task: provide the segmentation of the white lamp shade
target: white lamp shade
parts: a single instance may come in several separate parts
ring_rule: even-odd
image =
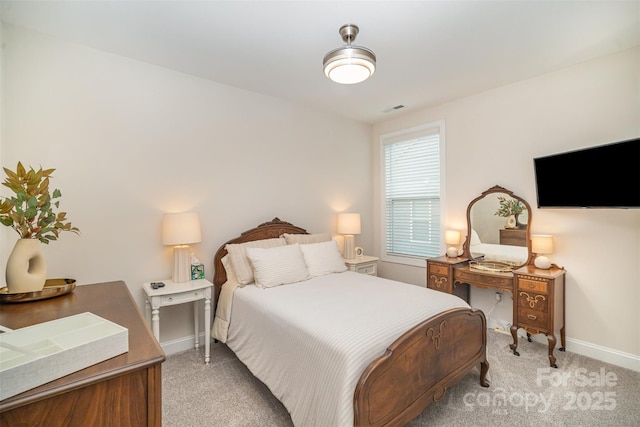
[[[194,212],[186,212],[184,213],[165,214],[162,223],[162,243],[165,245],[184,245],[202,242],[200,220],[198,214]]]
[[[549,235],[531,235],[532,245],[532,252],[536,254],[552,254],[554,250],[553,240],[553,236]]]
[[[460,231],[456,230],[447,230],[445,233],[445,240],[446,244],[454,245],[458,245],[460,243],[461,235]]]
[[[337,230],[339,234],[352,235],[361,234],[361,227],[360,214],[356,213],[341,213],[338,217],[338,225]]]

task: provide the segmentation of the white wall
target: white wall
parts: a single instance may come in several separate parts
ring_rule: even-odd
[[[640,369],[640,210],[621,210],[537,209],[532,158],[627,139],[640,135],[640,49],[634,49],[539,77],[493,90],[434,108],[426,109],[374,125],[373,149],[374,191],[374,218],[379,218],[379,176],[377,172],[379,135],[444,118],[446,129],[446,228],[466,229],[465,217],[467,204],[485,190],[495,185],[506,187],[532,204],[532,234],[554,234],[556,251],[551,257],[553,262],[566,267],[566,331],[569,342],[568,349],[597,356],[606,353],[618,362]],[[425,283],[425,269],[384,263],[380,268],[381,275],[421,285]],[[488,311],[493,303],[493,291],[472,289],[471,304]],[[505,294],[504,301],[493,314],[511,322],[511,300]],[[375,248],[380,251],[380,225],[375,222]]]
[[[57,168],[53,184],[63,191],[62,207],[82,233],[80,237],[69,234],[45,249],[50,277],[74,277],[82,284],[123,279],[142,308],[141,282],[169,277],[172,249],[161,246],[159,227],[163,211],[197,210],[202,217],[204,241],[192,248],[207,265],[206,278],[212,278],[211,259],[218,246],[239,232],[277,216],[314,232],[335,232],[335,212],[346,210],[361,212],[364,232],[355,241],[369,252],[379,251],[379,200],[369,176],[377,183],[378,147],[380,134],[442,119],[446,120],[446,227],[464,229],[467,203],[492,185],[503,185],[535,205],[532,157],[634,137],[640,134],[639,50],[629,51],[433,108],[422,110],[376,125],[372,136],[370,127],[296,105],[51,38],[4,24],[2,30],[2,129],[0,143],[1,165],[13,168],[19,159],[28,165]],[[533,208],[532,232],[554,234],[557,248],[552,260],[567,268],[567,332],[570,350],[586,353],[601,350],[637,362],[640,354],[640,210],[540,210]],[[191,335],[191,312],[180,306],[167,308],[163,318],[161,343]],[[424,286],[425,269],[385,263],[380,266],[381,275]],[[0,275],[17,235],[4,226],[0,230]],[[488,311],[493,301],[493,291],[472,290],[472,304]],[[511,321],[510,299],[506,298],[493,315]]]
[[[82,284],[124,279],[142,309],[143,305],[142,282],[167,278],[171,276],[172,250],[161,245],[160,225],[163,212],[198,211],[202,219],[203,242],[192,247],[206,267],[206,277],[212,279],[212,255],[225,241],[254,226],[277,217],[313,232],[335,232],[336,212],[346,210],[362,213],[363,234],[356,237],[356,244],[372,247],[370,144],[371,127],[276,99],[237,89],[85,47],[61,42],[52,38],[5,24],[3,30],[4,119],[1,165],[13,169],[19,160],[27,165],[57,168],[51,185],[62,190],[61,207],[82,233],[81,237],[68,233],[44,248],[50,277],[72,277]],[[161,343],[194,334],[190,307],[178,306],[161,310]],[[8,255],[18,235],[6,227],[1,227],[0,261],[2,278]]]

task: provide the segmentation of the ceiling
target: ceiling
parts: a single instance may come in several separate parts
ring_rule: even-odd
[[[526,1],[522,0],[482,1],[202,1],[175,0],[109,1],[2,1],[2,22],[28,28],[66,40],[165,67],[224,84],[284,99],[367,123],[373,123],[417,109],[435,105],[556,70],[584,61],[640,45],[640,1]],[[340,85],[327,80],[322,71],[322,60],[325,53],[344,44],[337,31],[345,23],[354,23],[361,28],[355,44],[372,49],[378,57],[377,71],[371,79],[357,85]],[[405,105],[404,109],[392,110],[396,105]]]

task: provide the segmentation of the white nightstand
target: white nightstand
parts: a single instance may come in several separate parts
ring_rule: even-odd
[[[190,302],[194,302],[195,344],[196,350],[199,346],[198,309],[198,302],[204,299],[205,335],[205,363],[208,364],[210,360],[211,318],[211,304],[212,288],[213,284],[205,279],[200,279],[177,283],[167,280],[162,280],[165,286],[153,290],[150,282],[144,283],[143,288],[146,294],[145,307],[146,320],[151,323],[154,336],[159,342],[159,308],[162,307]]]
[[[371,256],[363,256],[365,255],[351,259],[344,259],[345,263],[347,266],[349,271],[352,271],[373,276],[377,276],[377,264],[380,258]]]

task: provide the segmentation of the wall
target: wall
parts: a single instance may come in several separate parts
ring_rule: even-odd
[[[204,241],[191,247],[206,267],[206,277],[211,280],[213,254],[225,241],[276,216],[313,232],[335,232],[336,212],[348,210],[362,213],[363,235],[355,237],[357,245],[372,247],[371,186],[369,157],[370,126],[350,121],[281,100],[233,88],[111,54],[68,43],[4,24],[3,72],[4,76],[2,166],[14,168],[19,160],[34,167],[57,168],[51,185],[62,190],[61,208],[81,231],[81,236],[65,233],[59,241],[44,247],[50,277],[71,277],[84,284],[123,279],[142,309],[143,303],[142,282],[171,277],[172,249],[161,245],[160,226],[163,212],[197,211],[201,217]],[[193,335],[193,320],[189,306],[175,306],[161,310],[161,342],[165,344]],[[0,231],[0,266],[3,278],[6,259],[18,235],[4,226]]]
[[[374,179],[374,218],[379,218],[380,206],[378,163],[379,138],[382,134],[444,118],[446,131],[446,191],[445,196],[446,228],[466,229],[465,217],[467,204],[490,186],[502,185],[532,204],[532,234],[554,234],[556,250],[550,259],[566,268],[566,329],[568,349],[640,370],[640,266],[640,210],[619,210],[537,209],[532,158],[627,139],[640,135],[640,50],[637,48],[439,106],[410,113],[375,125],[372,143]],[[425,284],[425,269],[384,263],[380,267],[381,275],[421,285]],[[493,304],[495,291],[472,289],[471,304],[488,312]],[[503,302],[492,312],[494,316],[511,322],[511,300],[506,294]],[[375,247],[380,250],[380,221],[375,224]]]

